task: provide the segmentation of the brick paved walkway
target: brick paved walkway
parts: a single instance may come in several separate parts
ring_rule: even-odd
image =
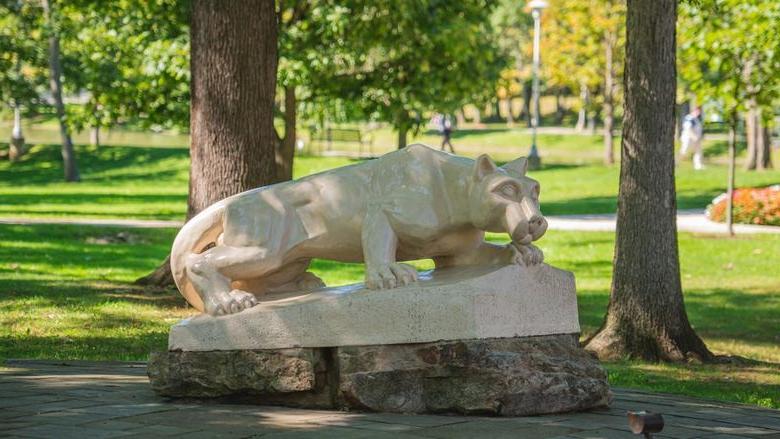
[[[622,389],[616,389],[612,408],[584,413],[522,418],[489,418],[428,415],[424,416],[350,413],[245,405],[181,402],[159,398],[149,389],[144,363],[113,363],[30,361],[9,361],[0,371],[0,437],[65,438],[164,437],[181,436],[189,439],[200,438],[392,438],[490,438],[637,438],[628,431],[625,411],[630,410],[647,410],[663,413],[667,428],[656,438],[707,438],[722,439],[739,437],[780,438],[780,411]]]

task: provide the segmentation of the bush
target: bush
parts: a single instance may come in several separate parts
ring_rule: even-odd
[[[771,187],[761,188],[751,188],[735,189],[733,203],[734,223],[780,226],[780,184]],[[727,194],[724,193],[717,197],[707,208],[707,217],[714,222],[726,222]]]

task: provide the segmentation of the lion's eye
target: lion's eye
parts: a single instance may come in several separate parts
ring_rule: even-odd
[[[499,190],[500,193],[505,196],[509,198],[516,198],[518,194],[518,190],[516,186],[511,184],[506,184],[502,186],[501,186]]]

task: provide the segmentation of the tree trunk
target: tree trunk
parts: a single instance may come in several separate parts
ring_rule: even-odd
[[[727,194],[727,200],[726,217],[727,229],[730,236],[734,237],[733,224],[733,204],[735,181],[736,153],[736,139],[737,121],[738,121],[736,113],[733,113],[730,118],[728,144],[728,171]]]
[[[497,97],[496,97],[493,103],[493,107],[492,112],[495,113],[493,117],[494,121],[497,122],[502,122],[501,107],[501,99]]]
[[[95,125],[91,127],[90,134],[90,142],[91,146],[98,147],[100,146],[100,126],[96,124]]]
[[[527,127],[531,127],[531,104],[532,96],[533,92],[532,81],[525,81],[523,84],[523,109],[522,111],[525,118]]]
[[[689,114],[692,107],[690,101],[685,101],[680,105],[679,109],[679,113],[677,114],[676,121],[675,139],[679,139],[681,135],[682,131],[682,126],[686,115]]]
[[[276,176],[275,154],[276,136],[273,124],[277,66],[277,26],[274,0],[195,0],[192,5],[191,24],[191,163],[187,219],[191,218],[214,202],[243,191],[272,183]],[[142,284],[171,285],[170,267],[167,260],[155,272],[137,281]]]
[[[396,119],[396,127],[398,131],[398,142],[397,146],[399,150],[405,148],[407,145],[408,139],[408,132],[410,129],[410,118],[409,113],[405,111],[401,111],[398,115]]]
[[[457,125],[459,127],[463,127],[465,124],[466,120],[463,109],[461,108],[455,112]]]
[[[191,40],[191,71],[192,75],[190,192],[188,203],[188,219],[213,203],[234,194],[271,183],[275,177],[275,134],[273,122],[277,67],[277,29],[274,0],[246,0],[225,2],[218,0],[195,0],[192,7]]]
[[[509,97],[508,98],[504,100],[505,110],[505,114],[506,124],[508,128],[512,128],[514,125],[514,121],[512,109],[512,99],[513,98]]]
[[[610,165],[614,164],[614,144],[613,139],[614,117],[614,81],[615,75],[613,61],[614,42],[615,38],[613,33],[608,31],[605,36],[605,75],[604,98],[604,128],[603,133],[604,139],[604,160],[605,164]]]
[[[556,88],[555,93],[555,125],[559,126],[562,125],[564,115],[565,111],[561,102],[561,88]]]
[[[14,124],[12,131],[9,147],[9,160],[13,162],[18,161],[23,156],[26,151],[25,146],[25,140],[23,134],[21,122],[21,110],[18,102],[15,102],[14,107]]]
[[[761,140],[761,144],[757,149],[757,169],[764,170],[774,168],[771,159],[771,146],[772,140],[770,131],[766,123],[763,123],[760,136]]]
[[[296,91],[295,86],[284,86],[285,95],[284,114],[285,131],[284,136],[278,143],[278,148],[276,152],[277,178],[278,182],[291,180],[293,176],[293,163],[297,138],[296,119]]]
[[[592,111],[588,119],[588,129],[591,135],[597,135],[597,127],[600,120],[600,115],[601,109],[597,109]]]
[[[750,98],[747,105],[748,109],[745,119],[747,150],[748,155],[745,167],[748,170],[762,170],[771,168],[771,140],[768,129],[763,119],[762,111],[758,106],[755,98]]]
[[[398,127],[398,149],[402,149],[406,147],[407,145],[407,137],[409,128],[407,124],[404,123]]]
[[[575,129],[578,132],[584,132],[587,122],[587,111],[589,104],[589,91],[586,85],[583,82],[580,86],[580,97],[581,105],[580,109],[578,113],[578,118],[577,123]]]
[[[66,182],[76,182],[80,180],[74,149],[67,125],[64,103],[62,97],[61,71],[59,39],[57,31],[57,27],[52,17],[53,16],[49,0],[42,0],[42,4],[47,28],[49,33],[48,40],[50,79],[49,82],[51,92],[60,129],[62,144],[61,152],[63,160],[64,176]]]
[[[747,152],[747,157],[745,165],[745,170],[755,170],[757,165],[757,132],[759,128],[759,121],[757,104],[754,98],[748,99],[747,110],[745,117],[745,132]]]
[[[676,209],[674,167],[675,92],[676,88],[675,47],[676,0],[628,0],[627,4],[624,124],[613,276],[609,306],[603,325],[585,346],[604,360],[631,358],[653,361],[665,360],[678,361],[689,359],[710,360],[712,355],[690,326],[685,310],[681,287],[676,229]]]

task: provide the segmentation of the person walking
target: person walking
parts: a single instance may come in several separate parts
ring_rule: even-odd
[[[442,115],[439,119],[439,129],[443,137],[440,149],[444,152],[446,144],[449,148],[451,153],[455,154],[454,148],[451,142],[451,136],[453,128],[452,120],[449,115]]]
[[[703,139],[703,125],[701,117],[701,108],[695,107],[689,114],[684,117],[681,135],[681,148],[680,153],[681,159],[685,157],[689,151],[693,151],[693,166],[695,170],[700,170],[704,168],[703,163],[702,141]]]

